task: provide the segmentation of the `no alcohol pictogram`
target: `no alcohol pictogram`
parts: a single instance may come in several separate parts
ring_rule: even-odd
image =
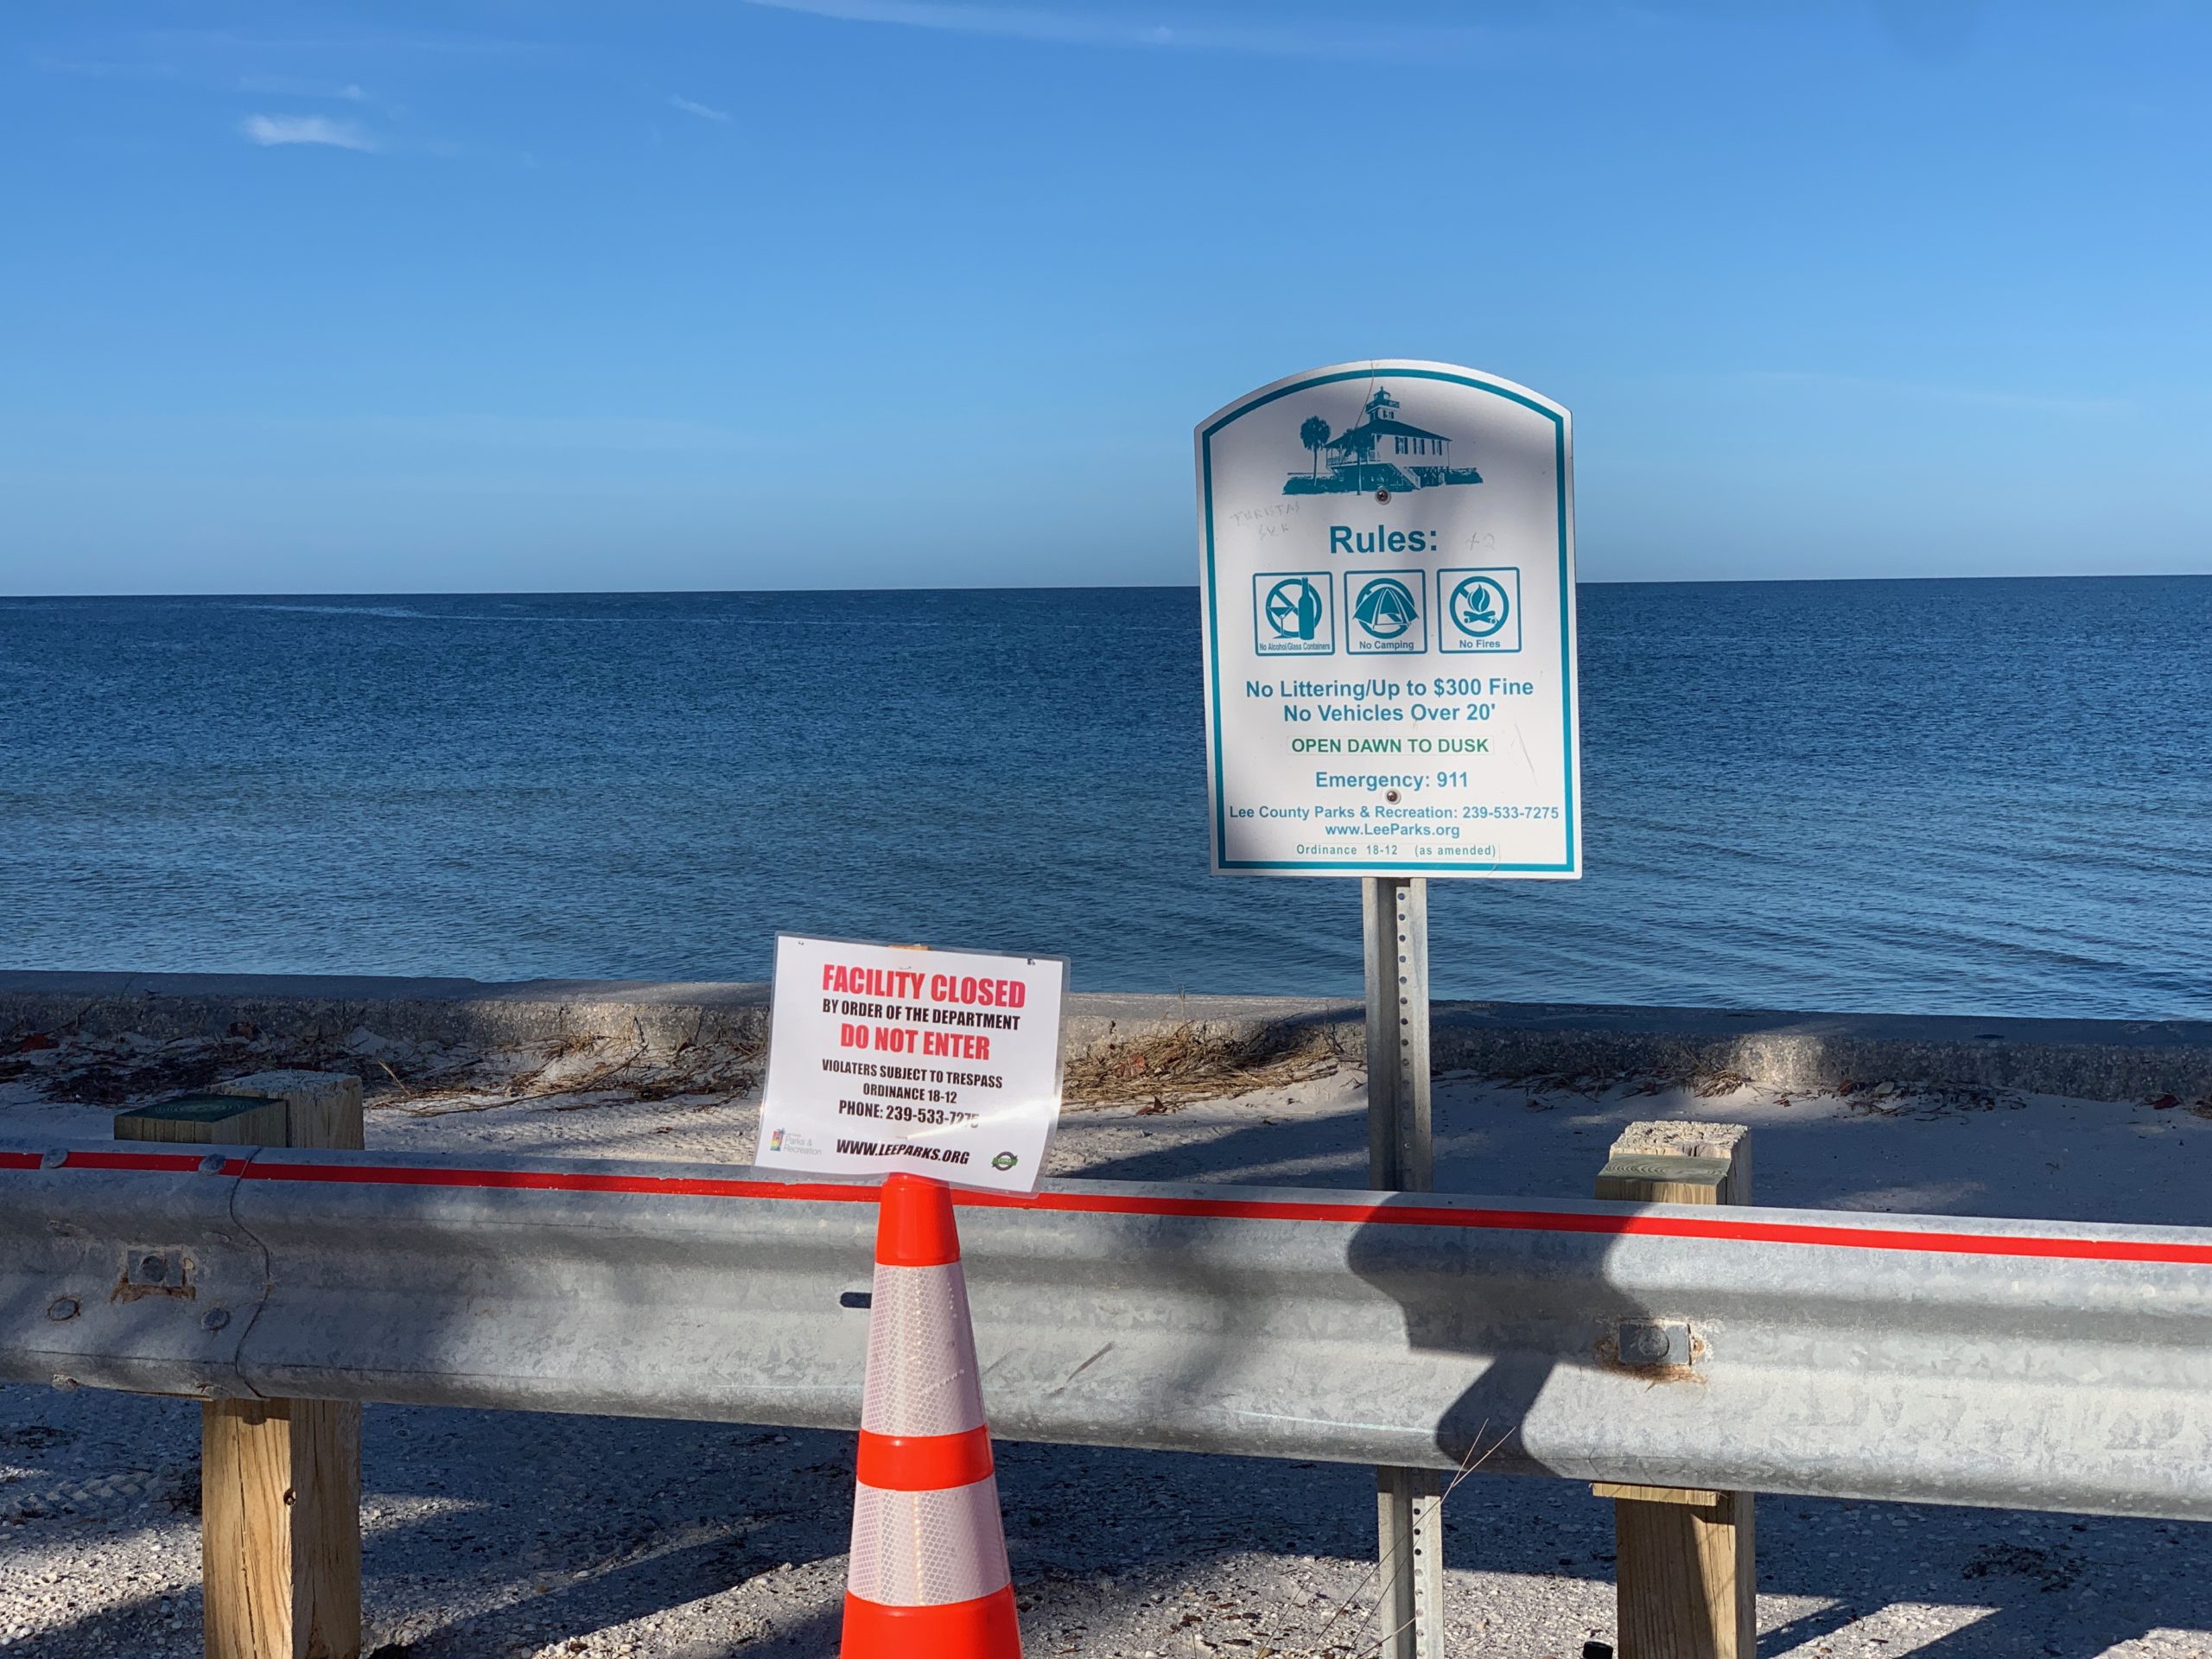
[[[1264,656],[1332,654],[1335,649],[1331,601],[1332,576],[1326,570],[1302,572],[1262,572],[1254,578],[1255,651]]]
[[[1308,578],[1300,576],[1283,579],[1269,591],[1266,606],[1267,619],[1278,637],[1312,640],[1325,611],[1320,591]]]

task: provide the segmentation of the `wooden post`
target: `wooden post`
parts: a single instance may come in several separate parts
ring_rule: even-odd
[[[360,1653],[360,1407],[346,1402],[276,1400],[204,1402],[202,1432],[202,1537],[205,1652],[208,1659],[359,1659]],[[118,1116],[118,1139],[357,1150],[364,1145],[360,1083],[352,1076],[286,1071],[265,1073],[220,1085],[220,1092],[168,1102]]]
[[[1603,1483],[1592,1491],[1616,1500],[1618,1659],[1754,1659],[1757,1628],[1753,1495]],[[1674,1204],[1749,1204],[1751,1176],[1750,1132],[1745,1126],[1646,1122],[1629,1126],[1613,1145],[1610,1161],[1597,1180],[1595,1196],[1602,1199]]]

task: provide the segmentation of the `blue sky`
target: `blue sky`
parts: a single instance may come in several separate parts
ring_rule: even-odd
[[[2211,9],[2190,3],[1404,3],[854,0],[607,4],[19,3],[0,26],[0,118],[11,161],[0,287],[0,591],[23,593],[644,588],[1192,582],[1191,425],[1242,391],[1304,367],[1382,354],[1457,360],[1524,381],[1576,411],[1582,572],[1599,580],[2212,570]]]

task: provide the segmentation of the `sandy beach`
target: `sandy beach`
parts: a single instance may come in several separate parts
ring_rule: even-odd
[[[372,1649],[435,1659],[511,1656],[816,1656],[833,1650],[850,1497],[850,1436],[779,1428],[370,1407],[365,1433],[365,1594]],[[2212,1179],[2212,1105],[2099,1103],[1975,1089],[1866,1084],[1847,1096],[1790,1094],[1721,1079],[1518,1084],[1448,1076],[1437,1083],[1440,1185],[1457,1191],[1584,1197],[1614,1135],[1640,1118],[1700,1118],[1753,1126],[1758,1197],[1771,1204],[1889,1211],[2199,1224]],[[1364,1469],[1008,1443],[1000,1453],[1007,1525],[1030,1652],[1136,1659],[1365,1654],[1375,1648],[1371,1478]],[[2212,1655],[2212,1530],[2196,1525],[1770,1497],[1758,1506],[1762,1652],[1774,1656]],[[0,1396],[0,1645],[60,1659],[197,1653],[196,1407],[188,1402],[10,1387]],[[388,1088],[371,1100],[368,1142],[376,1150],[747,1161],[756,1103],[747,1092],[594,1089],[589,1066],[566,1079],[556,1052],[481,1056],[439,1087]],[[1363,1180],[1363,1077],[1356,1066],[1306,1058],[1270,1086],[1212,1096],[1128,1086],[1068,1111],[1052,1156],[1053,1175],[1354,1187]],[[1460,1483],[1447,1504],[1448,1629],[1456,1649],[1524,1659],[1568,1659],[1612,1634],[1611,1508],[1575,1483],[1477,1474]],[[39,1145],[107,1139],[109,1109],[45,1099],[40,1068],[0,1088],[0,1141]]]

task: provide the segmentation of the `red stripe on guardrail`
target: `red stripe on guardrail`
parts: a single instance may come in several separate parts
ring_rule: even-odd
[[[2212,1267],[2212,1245],[2113,1239],[2071,1238],[1712,1217],[1653,1215],[1625,1205],[1586,1210],[1529,1211],[1389,1201],[1255,1199],[1061,1192],[1020,1194],[957,1191],[954,1202],[962,1208],[1245,1221],[1274,1221],[1696,1239],[1912,1253]],[[226,1161],[224,1171],[250,1179],[349,1185],[875,1204],[879,1189],[861,1184],[397,1166],[288,1163],[264,1156]],[[75,1149],[65,1160],[71,1168],[182,1172],[198,1168],[194,1154],[128,1154]]]
[[[877,1204],[879,1189],[872,1185],[770,1181],[733,1179],[639,1176],[570,1171],[483,1170],[400,1166],[308,1165],[272,1160],[264,1156],[242,1168],[246,1179],[478,1189],[612,1193],[682,1197],[753,1198]]]
[[[963,1193],[955,1201],[963,1206],[1037,1208],[1054,1211],[1437,1227],[1452,1229],[1571,1233],[1618,1236],[1660,1236],[1928,1253],[2212,1265],[2212,1246],[2115,1240],[2073,1239],[1658,1216],[1639,1213],[1494,1210],[1426,1205],[1122,1198],[1088,1194],[1007,1195]]]
[[[192,1173],[200,1172],[207,1152],[168,1153],[72,1148],[66,1152],[62,1166],[68,1168],[149,1173]],[[219,1173],[236,1176],[249,1167],[247,1159],[226,1157]],[[30,1154],[35,1167],[40,1160],[38,1154]]]

